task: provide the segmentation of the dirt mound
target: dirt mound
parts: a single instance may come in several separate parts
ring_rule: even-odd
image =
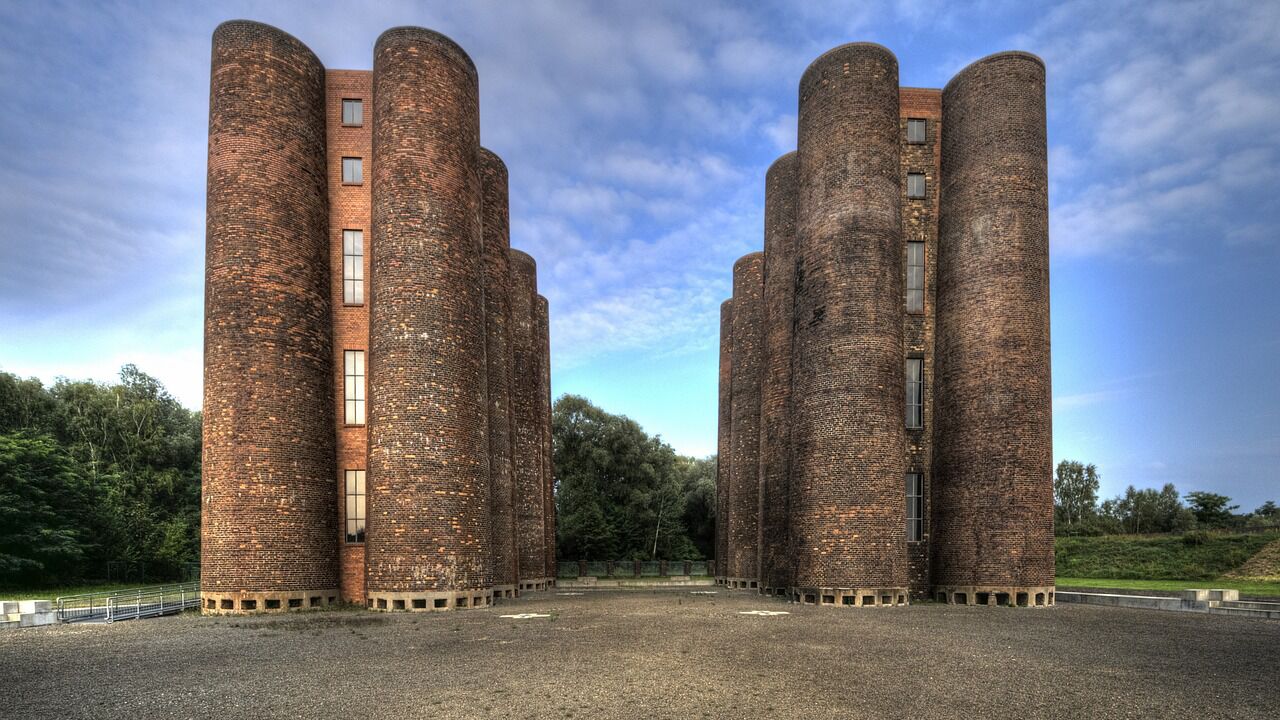
[[[1224,577],[1242,579],[1268,581],[1280,581],[1280,540],[1276,540],[1265,546],[1244,563],[1235,569],[1226,574]]]

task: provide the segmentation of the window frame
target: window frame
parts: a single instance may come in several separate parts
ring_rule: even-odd
[[[347,228],[342,230],[343,238],[343,300],[344,306],[361,306],[365,305],[364,254],[364,230]],[[349,236],[356,241],[349,245],[348,240]],[[353,246],[359,252],[350,252]],[[358,241],[358,248],[354,243]]]
[[[341,110],[341,124],[345,127],[363,127],[363,98],[343,98],[341,101],[342,105]],[[347,111],[349,104],[353,107],[357,108],[355,115],[358,116],[355,122],[349,121]]]
[[[356,156],[343,156],[341,160],[342,162],[341,172],[342,184],[347,185],[358,186],[363,184],[363,158]],[[348,180],[348,172],[347,174],[348,161],[354,161],[355,175],[355,180]]]
[[[365,426],[367,421],[366,355],[364,350],[352,350],[348,349],[343,351],[343,385],[344,425],[354,427]]]
[[[345,469],[344,474],[344,538],[346,544],[361,544],[365,542],[367,525],[367,477],[365,469]]]
[[[926,174],[922,172],[907,172],[906,196],[909,200],[922,200],[927,198],[928,194]],[[919,194],[913,193],[912,182],[913,178],[919,178],[920,190]]]
[[[925,537],[924,498],[924,473],[918,470],[911,470],[906,473],[905,478],[906,512],[906,534],[908,542],[923,542]]]
[[[912,430],[922,430],[924,426],[925,379],[924,374],[925,370],[923,357],[915,356],[909,356],[905,358],[904,369],[905,399],[904,416],[905,429]],[[914,384],[917,390],[916,401],[912,401],[911,389]],[[917,379],[912,380],[912,370],[913,366],[918,368]]]
[[[906,312],[915,315],[925,314],[925,293],[927,286],[927,250],[925,240],[908,240],[906,252],[905,303]],[[911,282],[913,268],[919,268],[919,288],[913,288]],[[919,251],[919,264],[912,264],[912,251],[917,247]],[[919,308],[913,308],[912,299],[917,296],[919,300]]]
[[[928,133],[928,118],[908,118],[906,122],[906,140],[907,144],[918,145],[927,143]],[[913,141],[911,129],[914,123],[919,123],[921,130],[921,138]]]

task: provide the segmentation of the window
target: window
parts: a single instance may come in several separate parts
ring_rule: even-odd
[[[365,520],[366,516],[365,499],[365,470],[345,470],[346,528],[346,543],[359,543],[365,541]]]
[[[907,526],[907,540],[913,542],[917,542],[923,540],[923,521],[924,509],[923,486],[923,474],[918,472],[907,472],[906,477]]]
[[[344,375],[345,423],[349,425],[365,425],[365,351],[354,350],[344,351]]]
[[[363,232],[359,230],[343,230],[343,268],[344,304],[357,305],[363,304],[364,289],[363,272]]]
[[[923,119],[908,119],[907,124],[907,142],[911,144],[922,144],[926,142],[926,136],[927,120]]]
[[[362,100],[356,99],[343,99],[342,104],[342,124],[352,126],[361,126],[363,123],[363,105]]]
[[[921,199],[926,197],[925,180],[924,174],[920,173],[909,173],[907,176],[907,197],[914,199]]]
[[[362,184],[362,158],[344,157],[342,160],[342,182],[345,184]]]
[[[907,358],[905,366],[906,376],[906,427],[913,429],[923,428],[923,358]]]
[[[907,246],[906,306],[907,312],[920,313],[924,311],[925,263],[925,243],[918,241],[908,241]]]

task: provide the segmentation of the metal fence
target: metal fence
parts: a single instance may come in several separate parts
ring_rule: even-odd
[[[98,621],[109,622],[179,613],[187,609],[200,608],[200,594],[199,581],[180,584],[152,586],[113,591],[89,593],[58,597],[54,602],[60,622]]]
[[[557,577],[568,579],[583,577],[610,578],[628,578],[690,576],[695,577],[714,575],[714,561],[701,560],[693,561],[584,561],[563,561],[558,563]]]

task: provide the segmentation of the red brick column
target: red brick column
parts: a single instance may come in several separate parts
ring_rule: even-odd
[[[481,190],[477,169],[479,128],[478,83],[475,67],[464,51],[443,35],[420,28],[389,29],[376,41],[374,55],[374,156],[371,170],[373,245],[369,374],[369,429],[367,597],[376,609],[438,609],[489,605],[491,597],[488,437],[486,399],[484,269],[482,261]]]
[[[985,57],[962,70],[943,90],[942,187],[937,300],[937,374],[933,547],[934,592],[953,602],[1051,604],[1054,577],[1046,126],[1044,65],[1035,55],[1013,52]]]
[[[540,344],[538,334],[535,299],[537,295],[536,265],[532,257],[518,250],[510,250],[513,367],[512,400],[514,431],[513,459],[515,495],[516,537],[520,590],[540,590],[546,587],[544,503],[539,368]]]
[[[794,590],[802,601],[840,605],[898,604],[906,600],[908,580],[905,534],[905,473],[903,327],[904,270],[901,254],[898,70],[896,58],[885,48],[866,42],[837,47],[813,61],[801,79],[798,129],[799,181],[793,382],[792,546],[796,549]]]
[[[215,29],[212,44],[207,211],[203,457],[202,582],[206,611],[237,612],[319,606],[338,600],[338,583],[333,406],[327,186],[325,164],[325,70],[314,54],[292,36],[259,22],[231,21]]]
[[[795,218],[798,158],[793,151],[782,156],[770,167],[766,175],[764,289],[764,337],[761,394],[759,541],[761,589],[764,594],[785,594],[790,586],[791,556],[788,525],[791,421],[790,417],[792,328],[795,278]]]
[[[764,257],[763,252],[754,252],[740,258],[733,266],[733,308],[731,452],[732,456],[730,485],[729,560],[727,580],[732,587],[758,589],[759,493],[760,397],[764,335],[763,279]]]
[[[539,369],[538,378],[539,400],[539,427],[542,437],[541,455],[542,459],[544,541],[545,570],[548,584],[554,586],[556,575],[556,511],[554,493],[554,479],[552,455],[550,366],[549,313],[548,300],[539,294],[536,298]]]
[[[716,491],[716,528],[715,575],[718,584],[726,583],[730,547],[728,530],[730,510],[730,483],[732,459],[731,440],[732,412],[732,340],[733,300],[722,301],[720,313],[719,389]]]
[[[491,537],[494,571],[493,581],[495,596],[514,597],[517,583],[512,460],[511,366],[513,361],[511,339],[511,290],[510,286],[508,176],[506,166],[498,156],[481,147],[479,168],[483,195],[483,258],[485,270],[486,346],[489,424]]]

